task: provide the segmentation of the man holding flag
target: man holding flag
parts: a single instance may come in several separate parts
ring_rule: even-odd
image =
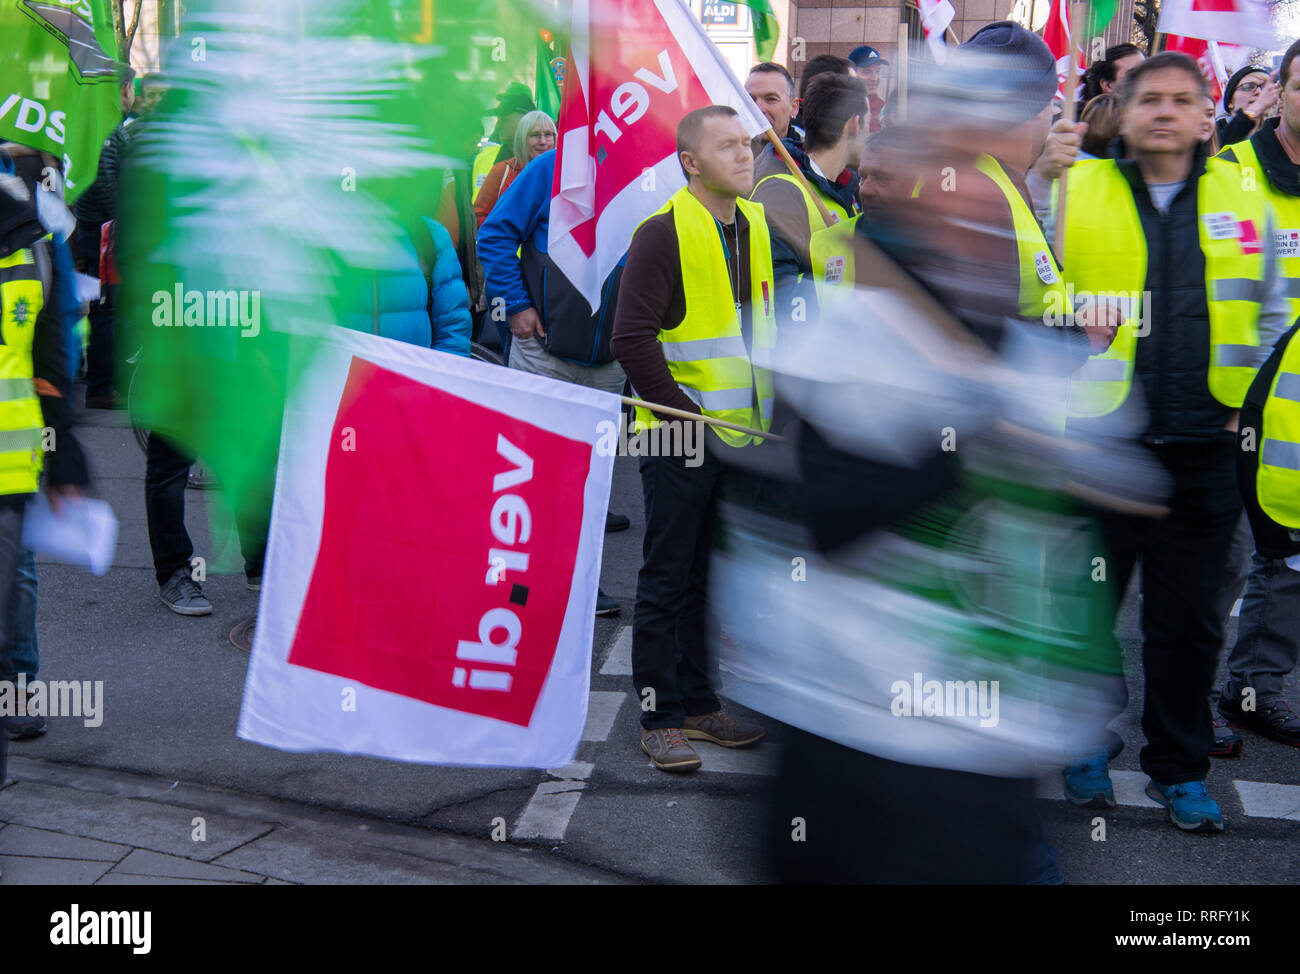
[[[762,430],[770,429],[773,398],[771,373],[765,368],[776,340],[771,242],[761,205],[744,199],[754,183],[750,135],[732,107],[711,105],[688,113],[677,127],[678,158],[689,183],[637,229],[629,250],[611,345],[641,397],[671,407]],[[634,685],[643,704],[641,746],[658,769],[671,772],[693,771],[702,763],[687,739],[706,740],[729,748],[755,745],[765,734],[760,727],[742,724],[724,712],[709,683],[706,626],[709,558],[719,495],[727,478],[727,454],[760,443],[759,437],[713,426],[700,464],[678,455],[644,456],[640,461],[646,517],[643,564],[638,577],[632,653]],[[658,420],[650,411],[638,407],[638,422],[653,426]]]

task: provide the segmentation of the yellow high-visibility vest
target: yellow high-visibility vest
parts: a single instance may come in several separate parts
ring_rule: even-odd
[[[1072,288],[1118,302],[1126,317],[1106,352],[1094,355],[1070,378],[1070,416],[1093,417],[1112,412],[1124,404],[1132,384],[1148,259],[1146,241],[1129,183],[1113,160],[1087,160],[1074,165],[1069,175],[1065,233],[1066,277]],[[1265,230],[1266,196],[1262,189],[1246,190],[1237,166],[1212,157],[1198,183],[1199,240],[1206,261],[1206,289],[1210,323],[1209,391],[1221,404],[1239,409],[1256,371],[1259,311],[1264,296],[1265,256],[1241,245],[1251,227],[1257,236]]]
[[[1020,272],[1019,301],[1020,313],[1027,318],[1042,320],[1055,312],[1062,316],[1057,323],[1064,324],[1074,310],[1067,306],[1067,293],[1059,267],[1034,213],[995,157],[983,153],[976,159],[976,168],[995,183],[1006,198],[1010,208],[1017,241]]]
[[[751,289],[752,351],[747,351],[742,333],[740,312],[734,301],[726,254],[716,220],[686,188],[679,189],[655,215],[671,212],[678,241],[686,314],[678,327],[660,331],[658,337],[669,371],[679,386],[705,415],[754,429],[770,431],[773,406],[773,386],[769,363],[776,341],[773,270],[770,239],[762,205],[741,199],[735,203],[749,224],[749,273]],[[710,426],[723,443],[736,448],[759,442],[759,437]],[[637,429],[657,425],[657,419],[649,409],[636,408]]]
[[[36,322],[45,302],[45,292],[34,251],[30,248],[22,248],[0,259],[0,418],[0,495],[33,493],[37,490],[42,461],[41,440],[43,417],[33,378],[32,345]]]
[[[1224,152],[1231,150],[1237,159],[1244,185],[1255,183],[1264,184],[1277,221],[1274,242],[1285,279],[1284,283],[1290,300],[1290,311],[1292,322],[1300,313],[1300,197],[1280,191],[1269,182],[1252,143],[1248,140],[1225,148]]]
[[[473,187],[471,195],[472,201],[476,198],[488,174],[495,164],[500,147],[500,143],[488,142],[475,158],[472,165],[472,173]]]
[[[1261,509],[1272,519],[1285,527],[1300,529],[1300,340],[1294,333],[1284,352],[1273,380],[1262,412],[1262,439],[1258,446],[1257,500]]]
[[[849,221],[852,214],[839,203],[824,194],[820,194],[823,203],[832,217],[832,223],[828,225],[824,220],[813,196],[798,179],[789,173],[776,173],[760,179],[749,197],[752,201],[762,185],[770,180],[781,180],[792,184],[798,189],[803,200],[808,214],[810,241],[812,235],[830,226],[841,226]],[[815,262],[812,270],[817,271]]]
[[[831,303],[844,296],[851,295],[855,284],[854,239],[858,223],[862,218],[861,214],[852,219],[839,222],[815,231],[810,240],[810,260],[819,304],[823,310]]]

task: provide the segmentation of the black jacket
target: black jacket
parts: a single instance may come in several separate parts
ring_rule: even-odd
[[[1149,415],[1141,438],[1147,442],[1196,442],[1223,438],[1232,410],[1217,401],[1209,391],[1210,329],[1205,257],[1200,245],[1197,183],[1205,171],[1205,152],[1199,147],[1188,179],[1162,214],[1154,205],[1136,160],[1121,152],[1116,156],[1118,168],[1130,184],[1147,247],[1147,271],[1144,289],[1149,295],[1150,333],[1137,342],[1134,385],[1141,390]]]

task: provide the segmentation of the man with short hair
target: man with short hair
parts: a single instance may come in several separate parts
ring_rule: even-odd
[[[873,46],[863,44],[857,47],[850,53],[849,59],[853,64],[858,77],[862,78],[866,85],[867,98],[870,111],[870,133],[880,131],[883,111],[889,94],[888,87],[888,71],[890,63]]]
[[[1283,557],[1286,547],[1275,542],[1269,551],[1261,536],[1251,560],[1239,621],[1238,635],[1227,661],[1228,677],[1216,709],[1232,725],[1246,728],[1280,743],[1300,747],[1300,718],[1283,697],[1283,680],[1295,668],[1300,651],[1300,572]],[[1220,158],[1237,163],[1243,175],[1264,184],[1279,222],[1275,240],[1291,299],[1290,316],[1300,314],[1300,182],[1300,73],[1295,60],[1300,57],[1300,40],[1287,49],[1280,68],[1282,114],[1268,121],[1247,141],[1223,148]],[[1292,335],[1287,343],[1289,352],[1276,382],[1258,392],[1270,402],[1263,409],[1268,440],[1238,458],[1258,466],[1249,478],[1252,487],[1258,478],[1276,494],[1288,490],[1300,497],[1300,447],[1290,446],[1300,439],[1286,421],[1300,395],[1300,381],[1294,364],[1300,345]],[[1266,518],[1253,491],[1247,494],[1247,505],[1257,522]],[[1291,516],[1287,527],[1300,529],[1300,521]]]
[[[762,206],[744,199],[753,186],[753,160],[745,127],[730,106],[711,106],[688,113],[677,126],[678,159],[689,182],[638,228],[629,247],[614,326],[613,349],[641,399],[765,432],[771,428],[773,391],[767,363],[776,341],[771,245]],[[700,462],[674,455],[642,456],[640,463],[646,516],[643,563],[638,576],[632,647],[633,682],[642,707],[641,747],[658,769],[670,772],[694,771],[703,763],[688,741],[705,740],[726,747],[749,747],[765,736],[761,727],[741,723],[726,713],[710,685],[706,623],[709,561],[719,496],[731,479],[728,468],[738,450],[755,448],[760,437],[714,426],[699,431],[705,445]],[[637,423],[652,427],[660,417],[639,407]]]
[[[762,62],[752,68],[745,82],[746,91],[769,122],[777,137],[781,139],[789,138],[798,143],[802,141],[803,133],[799,127],[792,125],[796,87],[793,79],[783,66],[774,62]],[[755,156],[769,143],[764,135],[754,140]]]
[[[808,87],[804,102],[805,136],[803,148],[786,143],[792,159],[799,165],[806,187],[774,152],[764,155],[755,165],[756,184],[749,198],[763,206],[772,240],[780,324],[799,319],[792,316],[796,298],[815,299],[811,281],[804,280],[811,270],[809,247],[812,234],[833,224],[850,221],[858,212],[855,179],[865,136],[865,86],[862,80],[829,73],[817,76]],[[830,215],[829,222],[822,214],[818,202]]]
[[[1117,416],[1138,416],[1139,440],[1168,473],[1173,483],[1166,517],[1157,521],[1119,514],[1102,514],[1110,555],[1107,573],[1120,600],[1138,561],[1142,561],[1144,700],[1142,768],[1151,779],[1145,793],[1168,809],[1171,822],[1184,831],[1222,832],[1223,815],[1205,787],[1213,738],[1209,702],[1224,622],[1216,606],[1241,508],[1235,473],[1238,413],[1256,371],[1289,321],[1289,309],[1265,240],[1269,223],[1265,189],[1242,178],[1238,165],[1205,156],[1204,78],[1194,62],[1184,54],[1164,52],[1132,67],[1118,91],[1124,104],[1120,158],[1079,162],[1069,176],[1065,234],[1066,276],[1078,292],[1123,296],[1126,318],[1106,352],[1094,355],[1070,380],[1070,421],[1082,428],[1104,429]],[[1114,795],[1105,752],[1064,771],[1066,795],[1074,804],[1114,807]]]

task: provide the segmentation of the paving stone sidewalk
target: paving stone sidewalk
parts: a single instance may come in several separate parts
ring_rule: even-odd
[[[557,859],[542,849],[442,833],[214,788],[134,774],[70,766],[10,754],[8,781],[0,788],[0,884],[132,885],[443,884],[583,884],[624,882],[618,875]]]

